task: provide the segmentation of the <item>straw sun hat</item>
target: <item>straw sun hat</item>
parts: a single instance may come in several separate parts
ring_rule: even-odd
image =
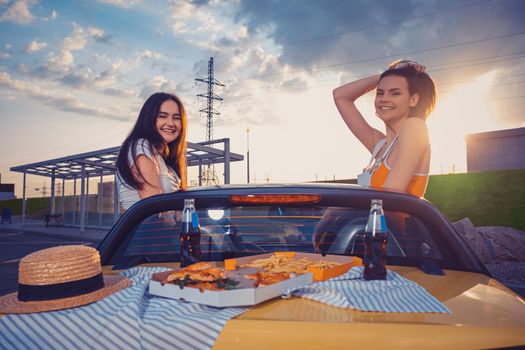
[[[131,281],[125,277],[117,276],[103,276],[99,254],[96,249],[81,245],[73,245],[69,246],[60,246],[44,249],[28,255],[22,259],[19,265],[18,291],[4,296],[0,298],[0,313],[31,313],[66,309],[88,304],[104,298],[131,285]]]

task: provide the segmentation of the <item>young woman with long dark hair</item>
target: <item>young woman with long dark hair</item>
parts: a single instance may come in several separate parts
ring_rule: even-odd
[[[186,153],[187,149],[186,141],[187,123],[186,111],[180,99],[172,94],[159,92],[150,96],[144,103],[134,127],[122,144],[116,164],[117,168],[116,177],[120,204],[123,210],[126,210],[138,201],[153,195],[187,189]]]

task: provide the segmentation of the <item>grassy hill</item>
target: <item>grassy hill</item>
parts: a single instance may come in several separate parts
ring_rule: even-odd
[[[525,170],[506,170],[502,171],[496,171],[460,174],[440,175],[431,175],[425,197],[443,212],[449,220],[454,221],[467,217],[477,226],[506,226],[525,231]]]
[[[50,197],[45,197],[43,198],[28,198],[26,205],[28,217],[37,219],[41,219],[50,212]],[[22,199],[13,199],[11,200],[0,201],[0,208],[10,208],[12,215],[21,215],[22,211]],[[65,211],[73,211],[75,200],[77,208],[80,206],[79,201],[79,195],[75,199],[71,196],[64,196]],[[109,213],[113,211],[112,198],[106,198],[102,202],[102,211],[105,213]],[[90,195],[88,203],[90,213],[91,212],[97,212],[97,195]],[[58,214],[61,211],[62,197],[58,196],[55,199],[55,209]]]
[[[50,204],[50,197],[46,198],[31,198],[27,199],[27,209],[29,217],[33,216],[41,218],[48,213]],[[12,215],[21,215],[22,211],[22,199],[12,199],[10,200],[0,201],[0,208],[10,208]]]

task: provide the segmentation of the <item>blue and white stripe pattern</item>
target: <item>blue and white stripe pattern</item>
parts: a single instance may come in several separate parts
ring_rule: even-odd
[[[32,314],[8,315],[0,318],[0,349],[210,349],[228,320],[246,311],[247,307],[218,308],[175,300],[149,296],[146,290],[152,274],[167,270],[163,268],[152,268],[138,267],[120,273],[134,281],[131,286],[95,303],[74,309]]]
[[[298,296],[342,308],[349,308],[364,311],[391,312],[422,312],[451,313],[448,308],[416,283],[407,279],[395,272],[388,270],[387,280],[378,280],[366,281],[362,278],[363,266],[353,268],[341,276],[322,282],[315,283],[310,286],[288,291],[283,297],[287,297],[291,295]]]

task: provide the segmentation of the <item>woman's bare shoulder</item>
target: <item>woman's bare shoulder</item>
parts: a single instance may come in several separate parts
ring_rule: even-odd
[[[408,141],[413,144],[414,142],[428,144],[429,140],[428,129],[426,122],[420,118],[412,117],[406,119],[400,131],[400,142]]]

